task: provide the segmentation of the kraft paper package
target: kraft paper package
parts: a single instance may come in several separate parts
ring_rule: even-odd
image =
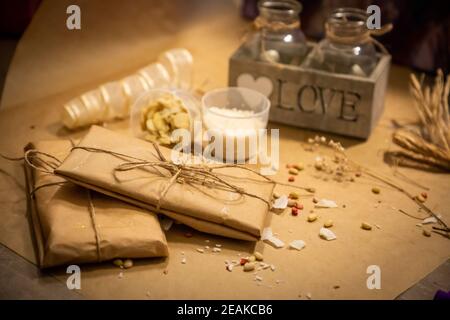
[[[165,215],[200,231],[232,238],[251,241],[258,240],[267,221],[269,205],[274,185],[254,172],[237,167],[214,169],[213,174],[229,184],[252,195],[243,194],[229,189],[217,187],[206,184],[181,182],[166,168],[156,165],[146,165],[122,171],[116,169],[130,162],[149,162],[158,164],[162,161],[157,151],[170,163],[172,150],[161,146],[157,147],[152,143],[117,133],[98,126],[92,126],[90,130],[59,167],[54,172],[60,176],[79,185]]]
[[[165,235],[155,214],[121,201],[70,183],[52,173],[45,173],[25,163],[28,190],[30,191],[29,202],[32,223],[36,239],[37,259],[41,268],[78,263],[98,262],[118,258],[139,258],[162,257],[169,255]],[[25,152],[32,150],[43,152],[57,158],[56,160],[42,154],[37,158],[31,158],[31,162],[36,164],[38,168],[43,165],[40,159],[54,163],[58,163],[68,155],[72,147],[72,142],[65,140],[33,142],[25,148]]]

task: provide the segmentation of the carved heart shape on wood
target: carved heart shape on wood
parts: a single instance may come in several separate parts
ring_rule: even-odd
[[[238,76],[237,81],[237,86],[239,87],[243,87],[255,90],[268,97],[271,95],[273,89],[273,85],[271,80],[268,78],[263,76],[259,77],[255,80],[255,78],[251,75],[247,73],[243,73]]]

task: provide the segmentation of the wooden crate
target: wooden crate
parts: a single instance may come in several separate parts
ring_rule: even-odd
[[[286,65],[280,66],[265,62],[248,59],[241,46],[231,57],[229,63],[229,85],[246,87],[258,90],[269,97],[271,101],[270,121],[301,127],[366,139],[371,133],[382,113],[384,106],[384,99],[391,59],[389,55],[379,55],[378,63],[370,77],[365,78],[352,75],[336,74],[317,70],[307,69],[297,66]]]

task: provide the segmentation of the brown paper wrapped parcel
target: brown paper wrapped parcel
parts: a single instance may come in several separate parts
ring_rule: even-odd
[[[156,166],[148,166],[122,171],[116,170],[119,166],[130,162],[129,156],[142,161],[156,162],[160,161],[156,148],[152,143],[117,133],[98,126],[92,126],[90,130],[77,146],[57,169],[55,173],[77,184],[123,200],[169,217],[203,232],[239,239],[253,241],[258,240],[267,221],[269,207],[268,203],[271,197],[274,185],[252,171],[234,167],[230,167],[213,170],[214,174],[227,182],[261,198],[261,199],[224,189],[196,183],[173,183],[173,175],[166,169]],[[166,160],[170,161],[173,150],[160,146],[159,150]],[[96,152],[87,148],[97,148],[104,152]],[[128,156],[126,157],[118,156],[117,153]],[[114,152],[114,155],[107,152]]]
[[[161,257],[168,255],[167,242],[156,215],[147,211],[124,202],[86,189],[69,182],[58,185],[53,184],[66,181],[55,175],[37,170],[26,164],[25,168],[28,188],[30,192],[34,190],[29,202],[32,222],[36,240],[38,262],[41,268],[67,264],[78,263],[97,262],[121,257],[132,258]],[[70,152],[72,145],[70,141],[58,140],[54,141],[45,141],[29,144],[24,150],[35,150],[49,154],[62,161]],[[39,164],[39,159],[32,159],[33,163]]]

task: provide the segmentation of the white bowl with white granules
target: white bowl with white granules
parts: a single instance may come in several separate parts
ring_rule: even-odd
[[[247,160],[254,157],[257,153],[258,149],[254,142],[258,135],[259,130],[267,128],[270,106],[270,102],[268,98],[257,91],[251,89],[238,87],[226,87],[228,88],[217,89],[207,92],[202,99],[202,106],[203,126],[213,135],[217,138],[221,138],[223,142],[223,147],[222,154],[217,154],[217,149],[214,156],[217,160],[221,159],[231,161],[230,157],[234,157],[234,162]]]

